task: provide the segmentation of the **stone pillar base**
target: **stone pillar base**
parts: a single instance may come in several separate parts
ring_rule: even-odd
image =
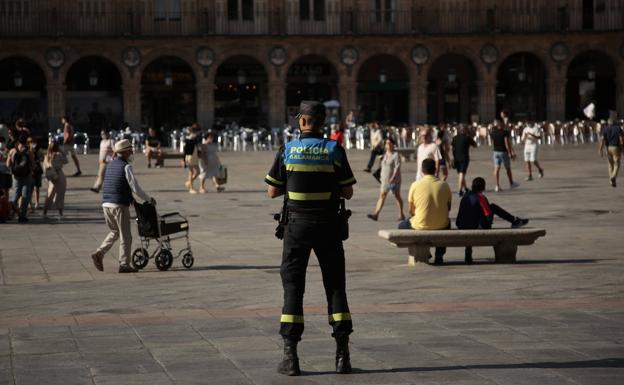
[[[495,263],[515,263],[516,261],[517,245],[513,244],[505,243],[501,243],[494,246],[495,258]]]
[[[415,266],[419,263],[428,263],[430,255],[429,247],[415,246],[410,246],[408,249],[409,254],[408,261],[408,266]]]

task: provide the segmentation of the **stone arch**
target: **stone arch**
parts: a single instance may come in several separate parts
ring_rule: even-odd
[[[427,112],[428,122],[436,124],[442,122],[468,122],[473,114],[478,111],[478,91],[477,82],[479,78],[479,71],[470,57],[456,52],[449,52],[436,56],[430,63],[426,73],[428,85],[427,100]]]
[[[114,65],[121,77],[122,85],[126,83],[126,82],[130,77],[129,71],[125,65],[123,65],[119,58],[111,58],[107,56],[102,55],[102,51],[90,50],[81,50],[80,55],[74,55],[68,58],[61,68],[59,70],[58,77],[60,81],[64,84],[66,83],[66,78],[68,73],[74,64],[86,58],[93,57],[97,57],[110,63]]]
[[[618,62],[608,53],[602,50],[587,49],[576,53],[568,62],[564,72],[566,79],[566,118],[584,118],[582,111],[584,107],[590,103],[595,103],[595,118],[600,119],[605,119],[609,117],[609,111],[617,109],[617,92],[616,81],[618,74]]]
[[[3,55],[0,59],[0,90],[2,94],[0,98],[0,122],[11,124],[18,118],[24,119],[34,135],[43,135],[48,126],[47,116],[48,112],[48,87],[49,83],[46,73],[39,63],[28,55],[15,54],[13,55]]]
[[[397,124],[409,122],[410,89],[409,85],[411,76],[410,66],[405,63],[399,56],[385,53],[378,53],[373,55],[366,55],[357,68],[355,75],[357,82],[358,115],[365,121],[378,121]]]
[[[532,52],[524,51],[517,51],[504,57],[496,68],[496,105],[497,115],[504,109],[511,120],[546,120],[546,103],[548,73],[546,66],[539,56]]]
[[[145,70],[149,65],[161,58],[166,57],[175,57],[185,62],[192,70],[195,80],[198,81],[202,78],[202,69],[194,60],[194,54],[186,51],[187,50],[173,49],[168,51],[158,50],[148,51],[147,53],[141,52],[142,56],[140,64],[136,67],[134,76],[138,76],[139,82],[142,77]]]

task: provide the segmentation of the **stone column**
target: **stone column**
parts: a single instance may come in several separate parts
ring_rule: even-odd
[[[46,87],[48,104],[48,126],[50,131],[56,131],[56,129],[62,127],[60,120],[62,116],[66,115],[66,85],[59,83],[50,84]]]
[[[562,120],[565,118],[565,109],[566,87],[567,79],[561,76],[557,76],[547,79],[547,119],[551,121]]]
[[[479,94],[479,119],[481,123],[487,123],[491,122],[495,119],[496,115],[496,81],[492,79],[488,79],[486,80],[481,80],[477,81],[478,90]]]
[[[339,96],[339,100],[341,104],[341,119],[344,119],[350,110],[353,110],[357,114],[357,82],[353,81],[351,79],[340,82],[338,86]]]
[[[418,79],[415,81],[410,83],[409,100],[409,124],[425,124],[427,121],[427,90],[428,82],[422,79]]]
[[[141,129],[141,88],[140,79],[131,79],[122,86],[123,94],[123,105],[124,121],[128,123],[133,129]]]
[[[285,112],[286,98],[286,84],[282,81],[271,81],[268,83],[269,91],[269,123],[271,127],[282,127],[286,120]]]
[[[197,115],[197,121],[203,129],[210,129],[214,121],[214,112],[215,108],[214,95],[214,83],[203,79],[197,83],[196,89]]]

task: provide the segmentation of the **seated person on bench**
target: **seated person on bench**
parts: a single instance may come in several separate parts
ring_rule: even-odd
[[[421,169],[424,175],[423,177],[411,185],[408,196],[409,212],[412,217],[404,221],[399,224],[399,229],[432,230],[445,230],[450,229],[449,213],[451,206],[452,194],[449,185],[445,182],[434,176],[436,169],[436,162],[432,159],[427,158],[422,161]],[[435,254],[435,264],[440,266],[443,262],[443,257],[446,251],[446,247],[436,247]]]
[[[471,190],[468,190],[461,200],[456,222],[458,229],[491,229],[495,215],[511,223],[511,228],[518,228],[526,225],[530,220],[524,219],[514,216],[503,209],[499,206],[488,201],[484,194],[486,183],[483,178],[477,177],[472,182]],[[465,263],[472,263],[472,247],[466,247],[465,252]]]
[[[159,135],[153,127],[149,127],[148,134],[145,139],[146,153],[147,158],[148,162],[148,168],[151,168],[151,160],[156,157],[156,164],[155,164],[157,168],[161,167],[163,162],[163,155],[164,153],[161,148],[161,141]]]

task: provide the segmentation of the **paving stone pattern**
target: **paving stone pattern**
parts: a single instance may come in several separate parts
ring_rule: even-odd
[[[273,153],[221,153],[230,177],[226,192],[191,195],[183,191],[185,172],[172,160],[165,169],[147,169],[144,157],[136,155],[135,168],[141,185],[157,199],[159,213],[178,211],[189,217],[195,266],[187,271],[177,258],[171,271],[159,272],[152,262],[140,274],[117,274],[117,247],[105,257],[103,274],[94,269],[89,256],[107,232],[100,209],[100,197],[88,191],[95,175],[96,155],[80,156],[85,176],[68,179],[66,220],[60,222],[34,214],[29,225],[0,224],[0,385],[149,384],[320,384],[595,385],[624,383],[624,222],[624,188],[609,188],[606,161],[597,156],[596,146],[542,147],[541,155],[546,178],[524,183],[524,165],[517,160],[513,167],[520,189],[488,194],[490,200],[531,221],[530,226],[545,228],[549,234],[532,246],[519,247],[517,265],[496,265],[491,248],[474,248],[475,265],[463,265],[463,249],[449,248],[444,266],[406,266],[406,252],[377,237],[377,230],[396,228],[394,199],[389,198],[378,223],[365,218],[374,207],[379,187],[369,174],[361,172],[369,153],[350,150],[349,154],[358,182],[352,202],[351,238],[346,242],[348,293],[355,321],[351,345],[354,374],[341,376],[333,373],[334,352],[317,261],[311,258],[306,295],[306,328],[300,350],[303,377],[290,379],[274,373],[281,354],[281,341],[277,334],[282,294],[279,276],[281,243],[274,238],[272,214],[280,210],[281,199],[268,200],[263,179],[272,161]],[[493,189],[489,148],[479,148],[474,152],[468,178],[482,175]],[[403,198],[415,174],[415,162],[403,165]],[[455,192],[456,174],[451,169],[449,181]],[[457,214],[458,200],[455,195],[451,215]],[[70,162],[65,171],[70,175],[75,170]],[[174,241],[174,254],[184,246]]]

